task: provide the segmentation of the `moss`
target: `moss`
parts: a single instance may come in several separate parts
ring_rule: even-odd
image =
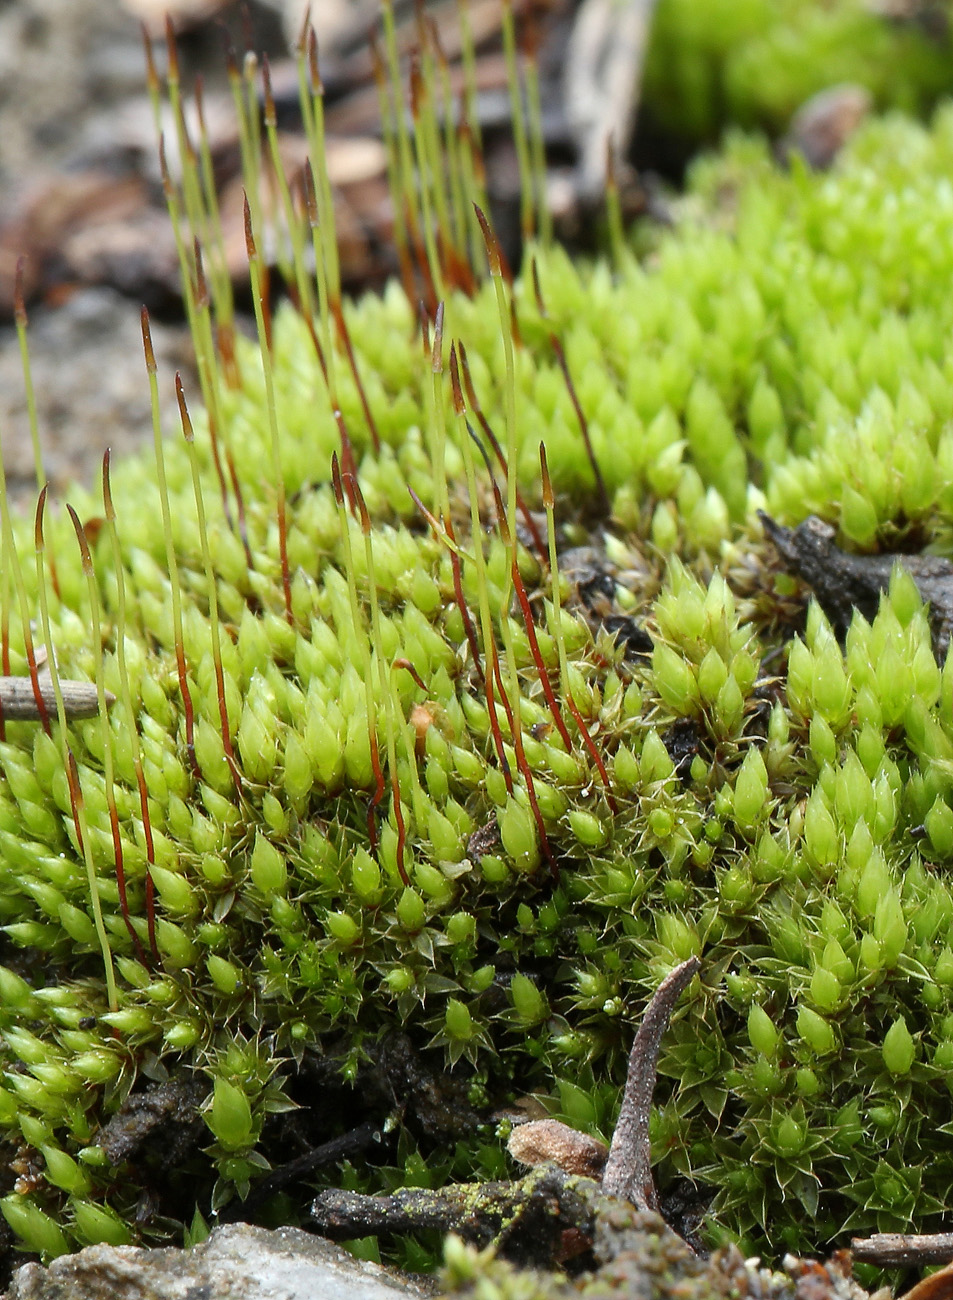
[[[663,1186],[682,1175],[715,1190],[707,1232],[758,1249],[812,1248],[847,1231],[939,1226],[953,1179],[947,1117],[953,1018],[950,857],[953,840],[953,666],[935,663],[917,594],[899,580],[871,624],[856,616],[843,644],[774,563],[754,509],[794,522],[814,510],[838,524],[845,544],[949,543],[953,477],[950,271],[953,115],[945,110],[929,130],[892,117],[870,125],[826,177],[776,170],[762,145],[740,139],[698,168],[678,222],[645,259],[575,265],[558,249],[535,250],[548,319],[525,278],[511,289],[520,340],[509,370],[495,283],[446,297],[442,370],[416,333],[416,314],[397,286],[344,309],[382,447],[378,453],[342,351],[333,354],[336,390],[371,528],[365,530],[346,459],[336,498],[330,462],[346,452],[307,324],[290,306],[275,314],[272,359],[277,458],[260,351],[241,341],[235,383],[221,386],[216,432],[242,490],[220,492],[205,418],[195,411],[200,516],[186,444],[170,435],[164,457],[179,614],[174,613],[160,481],[145,459],[113,468],[118,530],[90,527],[103,638],[93,645],[91,599],[69,521],[50,515],[42,564],[59,672],[102,682],[119,697],[107,716],[70,724],[83,821],[58,730],[9,721],[0,751],[0,914],[8,943],[1,978],[4,1071],[0,1126],[30,1172],[1,1204],[22,1242],[45,1252],[133,1229],[142,1170],[110,1167],[95,1136],[134,1086],[192,1070],[207,1082],[205,1153],[186,1170],[216,1207],[264,1176],[299,1069],[357,1077],[386,1033],[402,1027],[432,1071],[445,1065],[478,1109],[535,1091],[562,1117],[605,1137],[622,1085],[631,1024],[659,979],[693,952],[703,957],[702,985],[666,1038],[653,1140]],[[495,521],[485,474],[476,490],[486,534],[467,526],[471,452],[450,381],[449,343],[465,342],[474,388],[532,503],[540,500],[539,439],[570,536],[596,487],[551,334],[559,337],[614,509],[605,537],[613,612],[639,615],[655,648],[630,659],[564,586],[559,610],[546,560],[514,543],[512,500]],[[365,1188],[495,1171],[499,1144],[485,1127],[452,1141],[399,1121],[398,1169],[363,1166],[343,1175]],[[83,849],[89,851],[118,981],[112,1006],[91,909]],[[28,530],[17,534],[28,618],[38,597]],[[13,672],[26,671],[24,634],[6,577]],[[407,488],[453,523],[457,542],[426,528]],[[513,596],[523,583],[532,597],[538,651]],[[101,517],[103,501],[76,493],[81,518]]]
[[[819,3],[815,0],[738,0],[713,0],[701,7],[688,0],[659,0],[649,47],[643,101],[652,120],[684,143],[713,142],[728,124],[758,127],[776,135],[786,128],[793,113],[814,93],[847,81],[868,88],[880,109],[894,108],[921,114],[950,92],[948,14],[943,4],[914,17],[893,19],[858,0]]]

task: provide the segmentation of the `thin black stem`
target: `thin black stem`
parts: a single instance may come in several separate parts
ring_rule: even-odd
[[[331,1139],[275,1170],[266,1178],[254,1186],[244,1201],[236,1200],[222,1210],[219,1216],[220,1223],[247,1219],[253,1212],[279,1191],[311,1174],[314,1170],[352,1156],[381,1139],[380,1125],[371,1121],[367,1121],[354,1129]]]

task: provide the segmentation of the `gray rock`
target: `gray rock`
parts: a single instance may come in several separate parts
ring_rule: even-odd
[[[106,287],[89,287],[78,291],[57,309],[41,305],[29,310],[29,346],[45,472],[53,492],[61,492],[76,479],[88,486],[97,486],[103,450],[112,447],[114,469],[124,455],[148,445],[152,436],[149,387],[143,355],[139,304]],[[13,326],[0,326],[0,430],[9,491],[31,518],[37,493],[19,346]],[[191,374],[191,347],[186,329],[154,320],[151,327],[157,359],[164,426],[169,439],[182,438],[172,380],[175,370],[181,368],[190,406],[198,406],[197,385]],[[124,503],[117,498],[116,506],[121,519]]]
[[[5,1300],[417,1300],[432,1293],[374,1264],[358,1260],[334,1243],[292,1227],[273,1231],[240,1223],[215,1229],[206,1241],[190,1250],[95,1246],[54,1260],[46,1269],[34,1263],[19,1268]]]

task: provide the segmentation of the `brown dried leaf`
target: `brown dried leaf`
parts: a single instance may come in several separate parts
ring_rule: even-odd
[[[953,1263],[920,1281],[903,1296],[901,1300],[950,1300],[953,1295]]]

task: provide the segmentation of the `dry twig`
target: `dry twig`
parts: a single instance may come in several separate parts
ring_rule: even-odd
[[[630,1201],[640,1209],[659,1211],[659,1203],[651,1171],[649,1135],[649,1117],[655,1085],[659,1048],[677,998],[700,968],[700,959],[691,957],[673,970],[661,983],[647,1008],[630,1053],[625,1091],[619,1116],[613,1136],[602,1182],[603,1189],[607,1194]]]
[[[923,1266],[953,1262],[953,1233],[930,1234],[926,1235],[883,1233],[864,1238],[856,1238],[851,1241],[851,1250],[855,1259],[885,1267],[902,1266]]]
[[[605,192],[609,146],[621,157],[631,138],[640,96],[642,71],[655,0],[584,0],[575,20],[566,63],[565,92],[567,112],[579,152],[579,186],[581,195],[595,199]]]
[[[4,719],[8,721],[40,721],[44,716],[37,701],[33,685],[29,677],[11,676],[0,676],[0,710]],[[99,710],[97,689],[94,683],[61,679],[60,683],[67,719],[81,719],[95,716]],[[47,716],[55,716],[58,707],[51,679],[43,676],[38,683],[39,691]],[[110,692],[106,692],[107,705],[113,704],[115,698]]]
[[[270,1175],[254,1186],[245,1200],[232,1202],[219,1214],[220,1222],[231,1222],[245,1219],[272,1196],[324,1166],[348,1159],[381,1140],[380,1126],[370,1121],[366,1121],[354,1129],[331,1139],[272,1171]]]

